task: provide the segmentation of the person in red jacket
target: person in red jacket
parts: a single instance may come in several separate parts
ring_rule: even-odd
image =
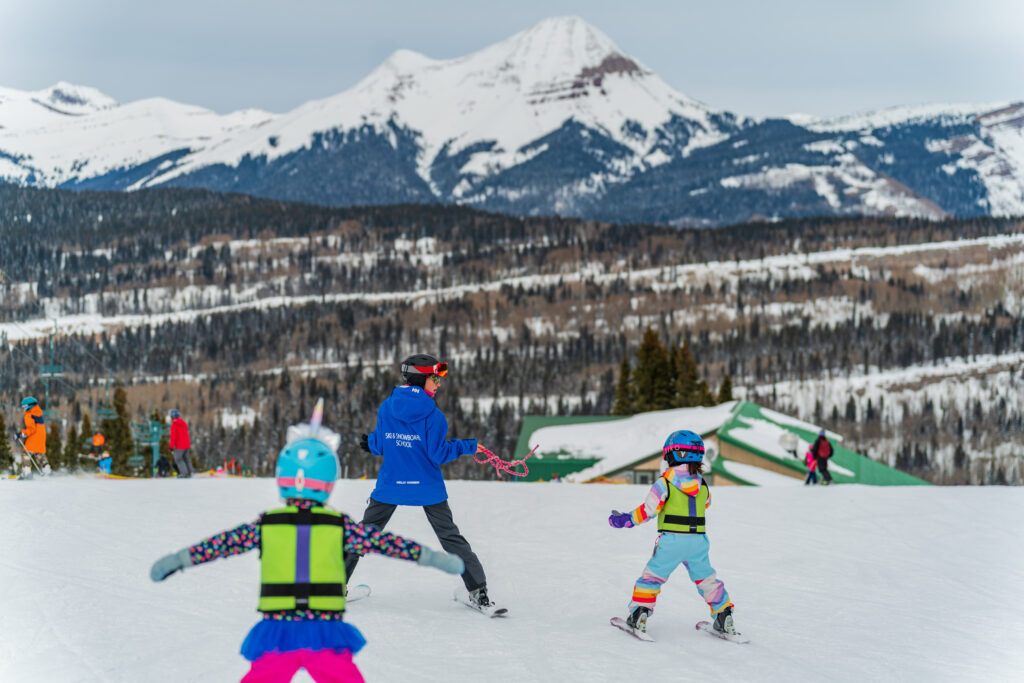
[[[31,476],[33,459],[46,475],[50,474],[51,470],[46,457],[46,434],[43,414],[37,400],[32,397],[27,397],[22,400],[21,405],[24,412],[24,427],[20,433],[23,440],[22,444],[24,452],[21,478],[27,478]]]
[[[178,469],[180,478],[188,478],[192,476],[193,470],[188,452],[191,446],[187,424],[181,417],[180,410],[172,409],[169,414],[171,419],[169,447],[173,454],[175,464]]]
[[[818,437],[815,442],[811,445],[810,450],[814,456],[817,468],[823,478],[822,485],[828,485],[832,483],[832,478],[828,470],[828,463],[829,459],[833,454],[833,448],[826,435],[826,431],[823,429],[819,431]]]

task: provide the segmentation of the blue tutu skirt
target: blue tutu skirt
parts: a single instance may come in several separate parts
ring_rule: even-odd
[[[251,629],[241,647],[241,654],[249,661],[255,661],[267,652],[286,652],[305,649],[314,651],[328,649],[340,652],[347,650],[354,655],[366,644],[366,640],[357,628],[343,621],[325,621],[321,620],[291,621],[264,619],[259,622]]]

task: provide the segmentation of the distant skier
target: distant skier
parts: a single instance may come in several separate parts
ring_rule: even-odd
[[[253,664],[241,683],[287,683],[301,667],[318,683],[361,683],[364,679],[352,659],[366,642],[359,630],[343,620],[348,589],[343,554],[375,552],[459,574],[465,565],[459,557],[423,547],[411,540],[359,525],[347,516],[324,506],[340,473],[336,452],[341,437],[320,424],[323,403],[318,402],[312,422],[289,427],[285,446],[279,455],[276,470],[277,486],[287,506],[264,513],[255,521],[216,535],[157,561],[150,571],[153,581],[162,581],[175,572],[222,557],[258,550],[260,555],[261,586],[258,607],[264,618],[251,629],[241,648],[242,655]]]
[[[378,409],[376,427],[372,433],[362,435],[360,445],[364,451],[384,457],[375,486],[361,522],[383,530],[399,505],[422,507],[443,549],[460,556],[466,565],[462,576],[471,604],[479,610],[493,614],[498,610],[488,598],[485,574],[479,559],[454,523],[440,466],[461,456],[481,452],[476,439],[445,440],[448,430],[447,420],[433,399],[448,371],[448,364],[428,354],[417,354],[404,359],[400,372],[407,383],[396,388]],[[347,574],[352,575],[359,558],[357,554],[346,559]]]
[[[169,447],[172,452],[179,474],[179,478],[188,478],[192,476],[193,470],[189,454],[191,445],[188,426],[182,418],[179,409],[173,409],[168,413],[171,420],[169,440]]]
[[[46,455],[46,434],[43,414],[37,400],[32,397],[26,397],[20,402],[24,415],[24,426],[20,433],[22,439],[21,443],[24,450],[21,477],[26,478],[31,477],[33,459],[44,475],[49,475],[51,471]]]
[[[677,567],[683,564],[715,618],[711,628],[720,635],[737,636],[732,617],[733,605],[723,583],[718,578],[708,559],[709,543],[705,534],[706,524],[705,511],[710,505],[710,491],[702,476],[702,463],[705,447],[700,435],[688,430],[672,432],[664,444],[663,457],[669,466],[651,488],[644,503],[628,514],[613,511],[608,520],[613,528],[629,528],[647,521],[657,514],[659,534],[654,552],[635,585],[625,624],[629,628],[646,636],[646,622],[651,615],[662,586]]]
[[[805,462],[808,473],[804,483],[806,485],[817,485],[817,473],[816,475],[817,462],[813,450],[809,449],[805,455]]]
[[[823,480],[821,485],[829,485],[833,481],[828,469],[829,460],[834,452],[833,446],[826,436],[826,431],[821,429],[815,442],[811,445],[810,450],[814,455],[818,470],[821,474]]]
[[[90,455],[95,458],[99,458],[103,451],[103,447],[105,444],[105,438],[103,434],[99,432],[93,435],[90,445]]]
[[[165,456],[161,454],[156,463],[158,477],[164,478],[169,476],[171,468],[170,464]]]

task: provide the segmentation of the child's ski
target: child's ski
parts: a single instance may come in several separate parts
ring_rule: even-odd
[[[454,600],[461,603],[474,610],[493,618],[507,616],[508,609],[501,607],[496,607],[493,603],[487,607],[481,607],[475,604],[470,599],[467,590],[457,588],[454,592]]]
[[[361,600],[370,596],[371,592],[371,588],[365,584],[359,584],[355,585],[349,585],[347,588],[346,603],[349,603]]]
[[[655,642],[653,638],[646,632],[637,630],[629,626],[625,620],[619,617],[614,617],[610,619],[610,624],[630,634],[639,640],[647,642]]]
[[[700,621],[695,626],[696,630],[703,631],[714,637],[740,644],[745,644],[750,642],[748,638],[739,633],[733,634],[722,633],[717,631],[713,628],[712,623],[708,621]]]

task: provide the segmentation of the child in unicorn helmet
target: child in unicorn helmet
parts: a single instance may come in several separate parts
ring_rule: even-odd
[[[216,535],[157,561],[151,569],[151,579],[161,582],[175,572],[222,557],[260,550],[261,584],[257,609],[263,617],[248,633],[240,652],[252,664],[242,683],[286,683],[303,667],[317,683],[361,683],[364,679],[352,659],[366,642],[359,630],[343,620],[347,591],[344,554],[376,552],[456,574],[464,572],[464,562],[457,556],[423,547],[411,540],[356,523],[346,515],[324,506],[340,473],[336,453],[340,440],[339,435],[321,425],[323,399],[319,400],[310,423],[290,427],[277,463],[276,480],[286,506],[263,513],[257,520]]]
[[[672,433],[664,443],[663,458],[668,466],[649,491],[644,503],[628,514],[612,510],[608,523],[614,528],[630,528],[657,516],[659,534],[653,554],[635,584],[626,619],[627,625],[635,631],[646,633],[646,624],[653,611],[661,587],[677,567],[683,565],[714,616],[712,627],[719,634],[737,635],[732,618],[733,605],[723,583],[719,580],[709,561],[709,543],[705,534],[706,528],[705,509],[710,506],[710,491],[701,474],[705,448],[701,436],[689,430],[680,430]]]

